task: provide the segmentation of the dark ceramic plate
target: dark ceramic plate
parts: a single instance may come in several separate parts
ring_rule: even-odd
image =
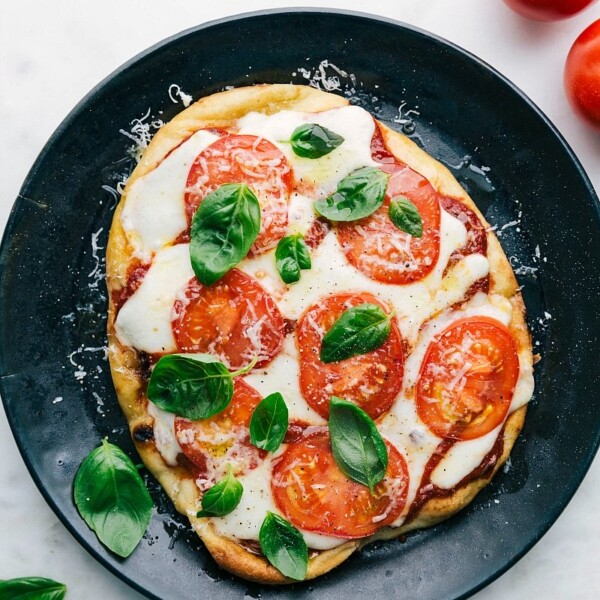
[[[444,41],[399,23],[349,13],[295,11],[258,13],[211,23],[181,34],[140,55],[104,81],[77,106],[52,137],[31,170],[13,209],[0,252],[1,391],[13,432],[32,475],[50,505],[81,544],[114,573],[152,598],[251,597],[337,598],[362,596],[427,600],[466,597],[500,575],[544,534],[574,494],[596,452],[600,432],[599,371],[600,219],[597,198],[578,161],[554,127],[520,91],[478,59]],[[536,369],[536,391],[524,429],[505,468],[465,511],[437,527],[407,536],[406,540],[375,544],[352,556],[343,566],[315,581],[275,590],[248,583],[221,571],[151,477],[146,478],[157,507],[145,539],[127,561],[118,559],[103,548],[78,515],[72,501],[72,483],[77,466],[104,435],[135,455],[112,387],[104,350],[106,298],[102,259],[115,202],[110,190],[134,166],[126,154],[131,142],[119,129],[141,136],[146,122],[173,117],[183,106],[170,100],[168,88],[175,83],[196,99],[231,85],[316,80],[336,86],[333,64],[339,68],[339,89],[392,126],[401,127],[431,154],[449,165],[490,221],[502,228],[500,239],[522,283],[537,352],[544,357]]]

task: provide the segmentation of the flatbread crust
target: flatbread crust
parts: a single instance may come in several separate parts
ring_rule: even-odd
[[[291,582],[264,559],[237,543],[216,533],[209,520],[196,518],[200,493],[192,477],[183,466],[171,467],[165,464],[152,439],[153,418],[148,414],[144,388],[145,368],[136,351],[120,344],[115,333],[115,304],[113,300],[126,285],[128,272],[136,261],[121,224],[121,214],[127,193],[134,182],[157,166],[166,155],[199,129],[232,127],[237,119],[252,111],[270,114],[284,110],[318,112],[347,105],[345,98],[305,86],[287,85],[260,85],[221,92],[199,100],[162,127],[143,154],[142,159],[130,177],[112,223],[107,250],[107,285],[110,295],[108,325],[109,357],[113,379],[119,402],[128,422],[132,436],[142,460],[168,494],[179,512],[188,516],[192,525],[216,561],[227,570],[249,580],[270,584]],[[475,213],[487,228],[488,258],[490,265],[490,293],[502,295],[513,304],[513,318],[509,328],[516,339],[518,351],[527,355],[532,363],[532,348],[529,332],[525,323],[525,309],[512,268],[498,241],[478,208],[449,171],[405,136],[383,126],[383,135],[388,148],[397,158],[428,179],[439,193],[459,199]],[[315,578],[340,564],[356,550],[376,539],[389,539],[415,529],[430,526],[451,516],[470,503],[506,460],[523,425],[526,409],[525,405],[510,415],[505,424],[503,452],[492,473],[471,481],[448,497],[431,499],[423,507],[416,518],[406,525],[398,528],[384,528],[369,538],[349,541],[334,549],[318,552],[309,559],[307,579]]]

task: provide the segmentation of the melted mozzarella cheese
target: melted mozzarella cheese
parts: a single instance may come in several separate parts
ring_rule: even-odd
[[[257,370],[244,377],[245,381],[253,387],[264,397],[275,392],[280,392],[284,398],[289,412],[289,420],[300,420],[312,425],[326,425],[326,421],[315,411],[309,406],[302,395],[299,384],[299,357],[294,336],[287,336],[282,350],[266,368]]]
[[[316,188],[318,197],[326,196],[334,192],[339,182],[353,171],[364,166],[379,166],[371,157],[371,142],[375,129],[375,124],[371,115],[365,110],[355,106],[347,106],[317,113],[306,113],[295,111],[282,111],[272,115],[267,115],[260,113],[251,113],[238,120],[239,133],[254,135],[265,138],[277,145],[286,156],[293,169],[295,179],[305,185]],[[317,123],[344,137],[344,141],[340,146],[328,154],[318,159],[310,159],[297,156],[293,151],[289,141],[294,130],[299,126],[308,123]]]
[[[223,517],[211,519],[214,527],[218,533],[226,537],[244,540],[258,540],[261,526],[269,511],[282,516],[275,503],[271,489],[271,476],[272,464],[281,451],[278,454],[268,458],[255,469],[238,477],[244,489],[240,503],[234,511]],[[333,548],[344,543],[349,540],[303,531],[304,538],[309,548],[320,550]]]
[[[174,425],[175,415],[159,408],[152,402],[148,401],[147,409],[149,414],[154,420],[154,437],[157,449],[167,464],[173,466],[177,465],[177,457],[182,451],[175,434]]]
[[[473,472],[481,463],[483,459],[492,449],[500,432],[502,426],[499,426],[487,434],[473,440],[456,442],[450,449],[431,474],[431,482],[436,486],[443,489],[450,489],[458,485],[463,478]]]
[[[187,227],[187,221],[184,198],[187,179],[190,168],[198,154],[219,137],[202,130],[197,132],[168,155],[156,168],[137,180],[128,191],[121,217],[121,223],[134,250],[134,256],[147,263],[155,253],[178,237]]]
[[[121,343],[149,353],[176,352],[177,348],[171,326],[173,306],[179,294],[194,275],[190,261],[188,244],[181,244],[161,250],[157,253],[151,266],[138,289],[124,304],[118,314],[115,324],[117,336]]]

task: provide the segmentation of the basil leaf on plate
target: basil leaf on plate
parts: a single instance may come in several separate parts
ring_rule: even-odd
[[[383,204],[389,176],[379,169],[372,167],[362,167],[352,172],[339,183],[336,192],[327,198],[315,201],[314,208],[322,216],[332,221],[352,221],[364,218],[372,214]]]
[[[269,511],[262,524],[259,534],[259,542],[263,553],[270,563],[280,571],[284,576],[297,580],[302,580],[306,577],[308,561],[308,551],[306,543],[300,531],[285,519]]]
[[[301,269],[311,269],[311,259],[309,250],[302,235],[297,233],[280,239],[276,248],[275,256],[277,269],[282,279],[287,285],[296,282],[300,279]]]
[[[253,445],[261,449],[271,452],[275,452],[281,444],[284,438],[288,428],[288,410],[283,397],[280,392],[275,392],[264,398],[256,407],[252,415],[249,428],[250,432],[250,440]]]
[[[385,313],[380,306],[370,303],[365,303],[346,310],[334,323],[330,330],[323,337],[320,354],[320,360],[325,363],[329,363],[346,359],[356,355],[365,354],[378,348],[387,340],[391,330],[391,315]]]
[[[403,196],[397,196],[391,200],[388,211],[390,220],[399,229],[409,234],[414,237],[420,238],[423,234],[423,224],[421,216],[416,206],[407,198]]]
[[[190,254],[192,267],[198,280],[205,285],[210,285],[218,280],[241,261],[247,254],[259,233],[261,222],[261,212],[257,197],[246,184],[236,183],[223,184],[203,199],[195,213],[192,220],[190,239]]]
[[[161,409],[192,420],[208,418],[224,410],[229,404],[233,395],[233,377],[250,371],[256,362],[256,358],[247,367],[231,373],[224,364],[209,354],[173,354],[161,357],[152,371],[147,390],[147,398]]]
[[[360,408],[352,403],[333,396],[330,401],[329,427],[332,451],[336,463],[345,475],[351,479],[368,487],[373,492],[374,488],[384,477],[388,463],[388,455],[386,446],[372,419]]]
[[[232,512],[240,503],[243,492],[243,486],[235,477],[230,464],[226,476],[205,492],[202,498],[202,510],[197,513],[197,517],[224,516]]]
[[[344,138],[340,135],[316,123],[301,125],[294,130],[290,139],[292,149],[297,156],[310,159],[317,159],[328,154],[338,147],[344,142]]]
[[[142,538],[150,520],[153,504],[152,500],[135,465],[121,449],[104,439],[101,446],[92,451],[84,460],[77,471],[74,486],[74,500],[80,514],[87,524],[96,534],[101,542],[117,555],[125,558],[131,554]]]
[[[38,577],[23,577],[7,580],[0,580],[0,600],[61,600],[65,597],[66,591],[66,585],[49,579]]]

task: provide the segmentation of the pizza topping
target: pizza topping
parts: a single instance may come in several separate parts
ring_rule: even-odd
[[[231,465],[229,465],[226,476],[209,489],[205,491],[202,497],[201,504],[202,509],[197,513],[196,517],[221,517],[233,512],[240,502],[243,492],[243,485],[235,478]]]
[[[369,216],[381,206],[385,196],[388,180],[388,176],[382,171],[376,168],[367,166],[357,169],[340,181],[334,194],[324,199],[317,200],[314,204],[315,210],[322,216],[332,221],[341,222],[355,221]]]
[[[391,445],[386,443],[389,460],[384,479],[374,486],[373,493],[367,487],[348,478],[337,465],[333,455],[327,431],[323,429],[318,432],[308,435],[289,445],[279,461],[274,467],[271,485],[276,503],[284,515],[295,525],[301,529],[345,538],[357,538],[371,535],[380,528],[393,522],[402,512],[406,500],[409,478],[406,462],[400,453]]]
[[[368,487],[370,491],[374,494],[374,487],[382,480],[385,475],[388,464],[388,454],[385,444],[374,423],[364,411],[355,405],[340,398],[332,397],[330,403],[329,427],[332,452],[337,465],[344,474],[351,479]]]
[[[282,315],[270,296],[255,279],[237,269],[233,269],[218,282],[210,286],[203,286],[193,278],[174,304],[172,326],[178,349],[184,352],[207,352],[217,355],[232,369],[238,369],[246,366],[256,357],[258,367],[265,366],[279,351],[283,341],[285,325]]]
[[[288,221],[288,203],[292,178],[290,167],[283,153],[273,144],[264,138],[250,135],[240,135],[228,134],[217,140],[198,155],[189,172],[185,201],[188,218],[190,222],[197,209],[208,195],[224,184],[235,183],[247,185],[258,199],[261,217],[260,232],[252,246],[252,253],[258,254],[274,247],[278,240],[286,233]]]
[[[355,356],[368,353],[380,347],[387,339],[391,330],[391,315],[386,314],[380,306],[375,304],[365,303],[347,309],[334,323],[324,336],[321,344],[320,359],[323,363],[328,363],[340,361]]]
[[[234,390],[232,399],[226,409],[207,419],[193,420],[177,417],[174,424],[176,436],[184,454],[199,470],[197,482],[201,489],[206,489],[225,475],[225,466],[230,464],[233,474],[237,476],[255,468],[260,464],[266,453],[253,446],[250,441],[249,427],[252,414],[261,399],[260,395],[250,386],[239,378],[234,380]]]
[[[423,234],[423,225],[421,217],[417,208],[409,199],[403,196],[398,196],[390,200],[389,209],[389,218],[396,227],[414,237],[420,238]]]
[[[251,419],[249,428],[250,432],[250,440],[252,444],[258,448],[271,452],[275,452],[281,444],[285,436],[288,429],[288,410],[283,397],[280,393],[275,392],[262,400],[255,409]]]
[[[439,436],[452,439],[467,440],[476,438],[486,434],[503,422],[508,412],[519,373],[519,362],[515,341],[509,330],[503,324],[488,317],[471,317],[457,320],[448,327],[429,345],[422,364],[417,389],[417,408],[419,416],[429,429]]]
[[[300,278],[300,270],[311,269],[311,259],[309,250],[302,235],[297,233],[283,238],[278,243],[275,254],[277,269],[283,281],[287,284],[296,283]]]
[[[341,362],[325,363],[320,359],[319,352],[325,334],[342,314],[350,308],[367,303],[384,308],[375,297],[368,293],[356,294],[348,293],[329,296],[307,310],[298,322],[297,333],[297,344],[300,355],[300,386],[302,393],[308,404],[322,416],[327,418],[329,411],[329,400],[331,396],[342,397],[358,405],[372,418],[376,418],[388,410],[401,389],[403,373],[403,352],[401,335],[395,323],[391,322],[389,335],[380,347],[370,352],[350,357]]]
[[[272,565],[276,567],[284,576],[297,580],[302,580],[306,578],[308,561],[308,549],[303,536],[293,525],[275,513],[268,512],[261,527],[259,535],[259,541],[262,552]]]
[[[328,154],[341,145],[344,141],[343,137],[330,130],[325,127],[315,123],[309,123],[299,126],[294,130],[290,139],[292,149],[297,156],[310,159],[318,159]]]
[[[462,258],[471,254],[478,254],[487,255],[487,236],[485,228],[474,211],[467,207],[464,203],[457,199],[449,197],[442,197],[441,202],[442,208],[448,213],[458,219],[465,227],[467,231],[467,239],[464,245],[453,253],[450,259],[450,263],[456,262]]]
[[[150,172],[136,180],[128,189],[120,219],[128,240],[132,246],[136,257],[143,262],[149,262],[154,254],[173,241],[188,228],[188,221],[184,199],[187,177],[196,155],[219,138],[206,130],[200,130],[174,149]]]
[[[192,267],[199,281],[206,285],[211,285],[233,268],[247,255],[260,230],[261,220],[261,210],[256,196],[246,184],[223,184],[205,197],[193,217],[191,231],[190,254]]]
[[[161,357],[153,369],[147,388],[147,398],[163,410],[191,419],[202,419],[210,417],[224,410],[229,404],[233,395],[233,377],[245,373],[253,367],[256,361],[251,362],[246,368],[231,374],[226,366],[211,355],[203,354],[188,355],[172,354]]]
[[[369,277],[384,283],[407,284],[421,280],[433,270],[438,260],[440,245],[440,208],[437,194],[427,180],[411,169],[405,166],[399,166],[389,180],[386,198],[381,207],[369,217],[353,223],[339,223],[337,231],[338,237],[343,250],[349,262]],[[421,237],[415,237],[401,230],[391,221],[389,211],[390,199],[399,196],[406,197],[414,205],[422,220],[423,233]]]

